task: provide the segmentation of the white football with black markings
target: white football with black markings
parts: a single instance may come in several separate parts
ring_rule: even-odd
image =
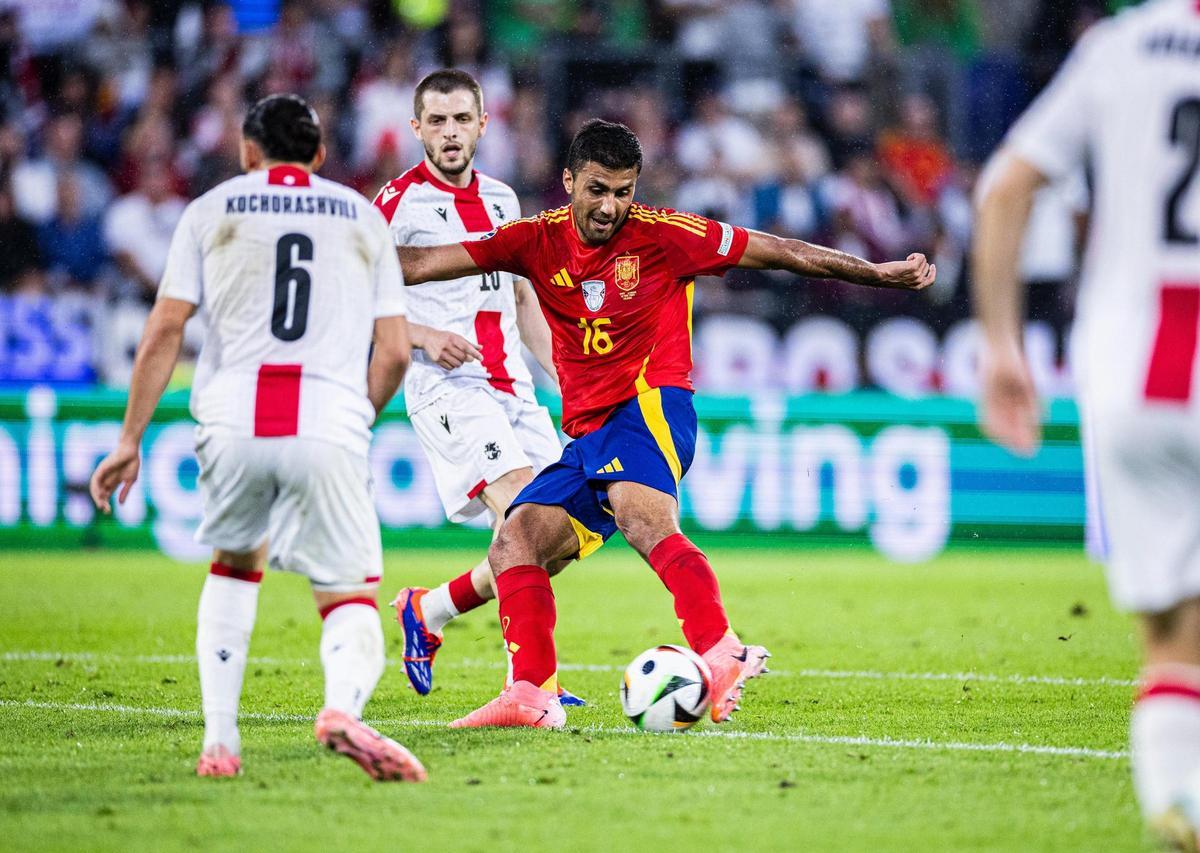
[[[711,689],[711,675],[707,664],[693,650],[675,645],[660,645],[646,651],[633,660],[625,671],[620,693],[623,711],[638,729],[654,732],[676,732],[688,729],[698,721],[709,706]]]

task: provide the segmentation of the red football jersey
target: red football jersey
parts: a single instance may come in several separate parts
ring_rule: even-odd
[[[552,333],[554,358],[563,397],[563,430],[575,438],[599,428],[618,405],[653,387],[671,386],[692,390],[692,304],[695,276],[722,274],[740,261],[748,240],[747,230],[694,215],[633,204],[622,227],[604,244],[592,247],[581,240],[574,227],[569,206],[507,223],[482,240],[462,243],[478,266],[486,272],[507,271],[531,280]]]

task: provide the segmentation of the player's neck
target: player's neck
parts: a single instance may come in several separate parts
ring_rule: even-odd
[[[273,160],[268,159],[262,161],[257,167],[249,171],[269,170],[278,167],[290,167],[298,169],[310,174],[314,172],[311,164],[307,163]]]
[[[471,183],[474,173],[472,161],[459,173],[451,175],[443,172],[426,156],[424,162],[427,169],[436,179],[448,185],[461,189],[468,187]]]

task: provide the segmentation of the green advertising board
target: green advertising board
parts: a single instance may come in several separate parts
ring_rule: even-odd
[[[944,398],[902,399],[878,393],[859,394],[739,398],[698,397],[699,428],[695,460],[682,485],[682,523],[689,534],[720,534],[723,543],[868,543],[891,559],[910,561],[931,558],[953,542],[1082,544],[1086,520],[1083,470],[1076,408],[1067,400],[1049,405],[1043,448],[1033,459],[1019,459],[984,440],[976,427],[971,402]],[[142,477],[126,504],[107,519],[96,515],[85,488],[95,462],[115,444],[125,403],[124,393],[107,391],[58,392],[39,387],[29,391],[0,393],[0,548],[156,547],[181,559],[203,559],[204,551],[192,538],[200,512],[192,423],[187,412],[186,391],[171,393],[159,407],[145,441]],[[445,521],[429,468],[401,406],[392,405],[376,425],[370,460],[385,548],[459,537],[484,542],[482,534],[460,533]]]

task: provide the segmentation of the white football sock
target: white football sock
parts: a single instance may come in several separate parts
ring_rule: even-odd
[[[325,673],[325,707],[339,710],[361,719],[363,709],[383,672],[385,666],[383,634],[377,609],[373,606],[355,602],[337,606],[325,616],[320,644],[320,655]]]
[[[421,610],[428,628],[432,633],[441,633],[446,623],[461,614],[454,604],[449,591],[449,583],[447,582],[430,591],[421,598]]]
[[[238,710],[251,635],[254,626],[260,583],[209,574],[206,580],[199,602],[196,644],[205,727],[204,748],[220,744],[236,754],[240,753],[240,741],[237,724]]]
[[[1200,769],[1200,668],[1183,666],[1149,668],[1143,675],[1142,693],[1133,710],[1131,724],[1132,763],[1135,789],[1144,814],[1148,818],[1158,817],[1176,802],[1190,778]]]

